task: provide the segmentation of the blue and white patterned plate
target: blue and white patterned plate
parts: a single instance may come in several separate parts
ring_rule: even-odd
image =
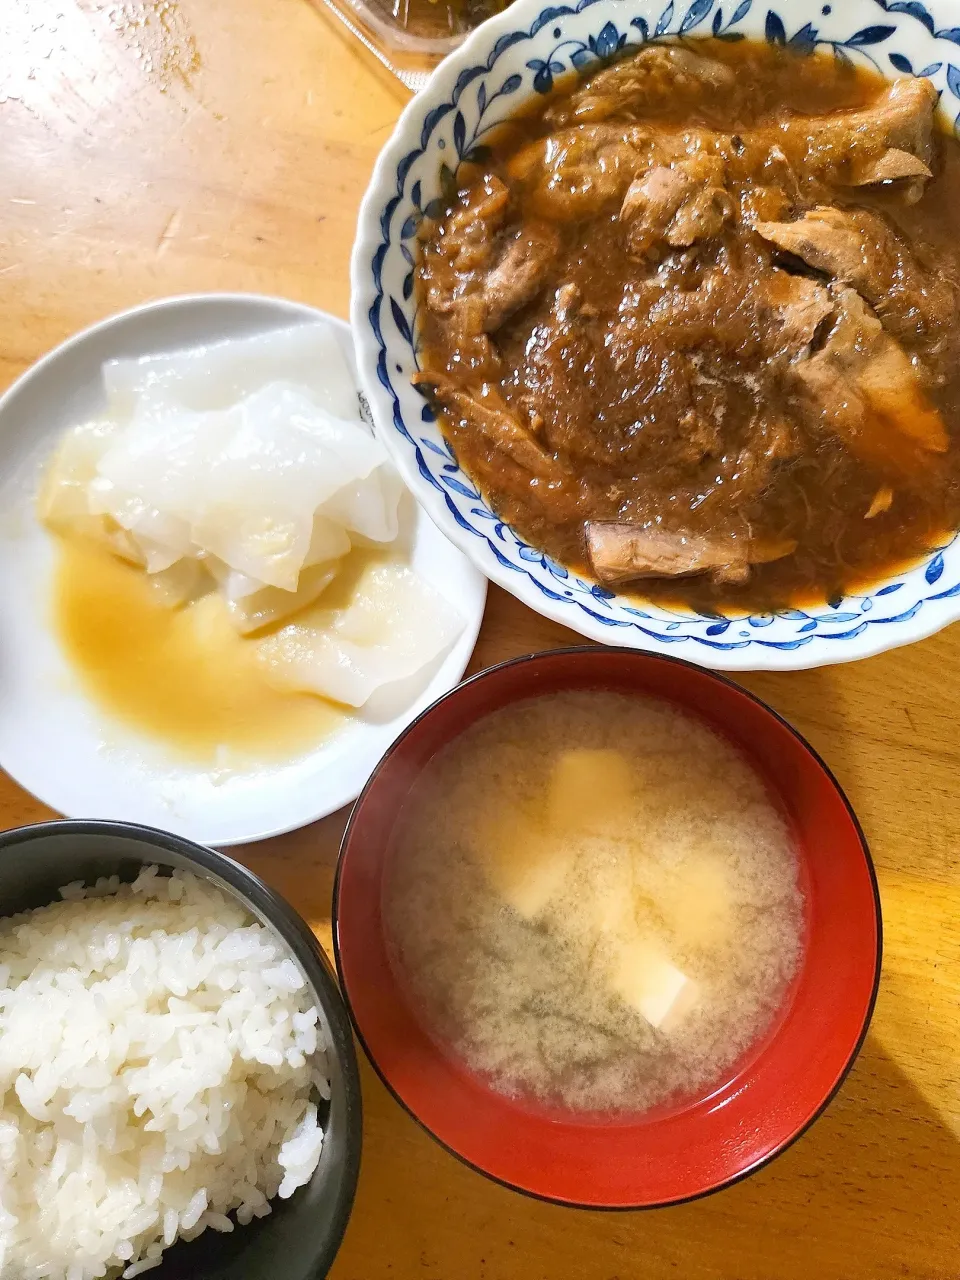
[[[515,112],[525,98],[550,90],[554,77],[573,68],[598,67],[605,58],[651,41],[712,35],[731,41],[750,37],[801,49],[830,49],[837,58],[867,63],[889,77],[923,74],[937,86],[946,123],[956,129],[960,108],[960,10],[952,0],[926,5],[916,0],[835,0],[834,4],[794,0],[586,0],[544,7],[543,0],[516,0],[506,12],[484,24],[437,69],[426,88],[411,101],[379,159],[361,211],[352,262],[352,323],[361,378],[379,433],[415,496],[442,530],[490,578],[542,614],[596,640],[679,655],[721,669],[797,669],[864,657],[929,635],[960,617],[960,540],[932,551],[926,561],[863,595],[851,595],[819,608],[766,615],[719,617],[638,604],[567,570],[525,542],[487,506],[470,477],[457,465],[424,398],[410,383],[418,367],[417,320],[413,273],[419,222],[435,209],[453,172],[498,122]]]

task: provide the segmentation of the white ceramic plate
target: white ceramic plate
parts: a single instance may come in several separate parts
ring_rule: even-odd
[[[177,761],[158,744],[114,722],[84,696],[51,631],[49,616],[53,545],[33,513],[40,469],[62,430],[102,410],[100,367],[107,358],[137,356],[323,319],[332,324],[352,365],[353,351],[348,325],[306,306],[256,295],[213,294],[167,299],[115,316],[70,339],[35,365],[0,399],[0,764],[15,780],[47,804],[70,817],[124,819],[164,828],[216,846],[253,841],[307,824],[354,801],[386,747],[421,710],[459,681],[472,652],[484,609],[486,580],[410,499],[405,506],[413,569],[445,596],[465,620],[464,630],[452,650],[413,689],[404,713],[389,720],[361,719],[298,761],[225,776]]]

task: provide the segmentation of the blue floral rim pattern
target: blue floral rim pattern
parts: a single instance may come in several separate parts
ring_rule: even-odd
[[[836,657],[806,655],[800,666],[876,651],[931,632],[957,615],[942,603],[960,598],[960,564],[951,553],[957,538],[935,549],[925,563],[864,594],[853,594],[815,609],[791,609],[774,614],[730,617],[645,606],[575,574],[525,542],[490,509],[441,436],[429,404],[410,386],[418,361],[414,274],[420,222],[439,213],[461,162],[482,159],[485,136],[527,96],[549,92],[557,75],[598,65],[650,42],[709,35],[728,42],[756,37],[806,53],[826,48],[839,60],[867,63],[888,77],[918,74],[933,80],[955,129],[960,119],[960,26],[939,25],[931,9],[914,0],[859,0],[834,7],[783,0],[775,8],[758,0],[671,0],[665,5],[637,0],[585,0],[536,10],[524,0],[517,0],[507,14],[479,29],[452,63],[466,61],[488,28],[509,27],[487,38],[486,56],[460,68],[439,101],[429,85],[426,104],[407,125],[406,134],[417,143],[397,157],[387,152],[391,173],[379,188],[390,193],[372,210],[367,207],[378,186],[376,177],[360,220],[376,215],[376,248],[354,260],[355,328],[368,325],[376,350],[376,370],[364,369],[364,343],[357,344],[363,377],[372,372],[377,386],[368,385],[379,432],[431,514],[489,575],[552,617],[590,635],[647,648],[681,644],[721,654],[750,649],[797,651],[828,641],[855,641],[873,628],[895,631],[939,603],[937,614],[895,636],[852,647]],[[526,28],[503,21],[527,11],[536,15]],[[740,659],[712,665],[750,666]]]

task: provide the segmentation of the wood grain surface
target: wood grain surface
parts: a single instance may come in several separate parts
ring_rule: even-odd
[[[833,767],[862,820],[877,863],[885,916],[886,943],[882,991],[864,1051],[830,1110],[799,1143],[755,1178],[696,1204],[640,1214],[585,1213],[543,1205],[487,1183],[431,1143],[364,1068],[365,1151],[357,1205],[333,1280],[866,1280],[890,1277],[943,1280],[960,1277],[960,817],[955,679],[960,672],[960,628],[919,645],[856,664],[794,674],[752,674],[743,681],[800,729]],[[331,18],[298,0],[0,0],[0,387],[71,332],[117,310],[159,296],[199,290],[245,290],[284,295],[347,315],[348,261],[358,205],[376,157],[407,95]],[[239,856],[297,905],[328,946],[332,871],[345,814],[242,852]],[[494,588],[472,667],[576,639]],[[42,806],[0,776],[0,824],[12,826],[49,816]]]

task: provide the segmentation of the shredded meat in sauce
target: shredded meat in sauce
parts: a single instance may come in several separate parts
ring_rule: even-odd
[[[834,598],[916,557],[960,522],[960,459],[954,436],[960,403],[960,236],[960,146],[935,128],[936,93],[925,79],[890,82],[829,58],[755,45],[695,41],[654,47],[565,85],[495,132],[482,166],[462,166],[445,215],[425,228],[418,277],[422,322],[420,389],[436,406],[447,438],[496,511],[534,545],[582,573],[662,602],[759,610]]]

